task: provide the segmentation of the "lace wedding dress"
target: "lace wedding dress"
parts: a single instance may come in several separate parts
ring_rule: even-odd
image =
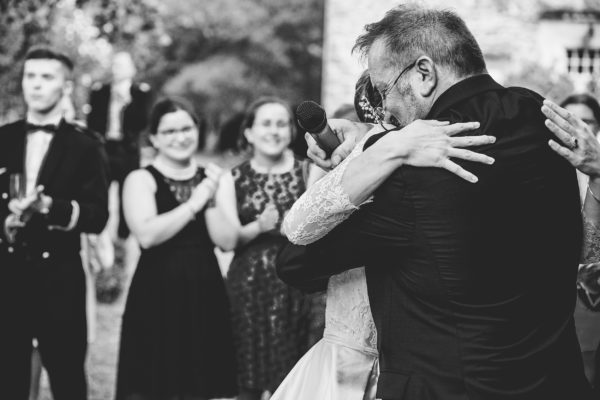
[[[371,400],[375,398],[378,369],[378,360],[376,332],[369,305],[364,267],[359,267],[342,273],[330,278],[327,290],[325,327],[324,337],[307,352],[291,371],[270,400]],[[348,162],[360,154],[367,138],[378,131],[374,130],[356,145],[355,149],[339,166],[308,189],[294,205],[284,220],[284,229],[290,241],[297,244],[307,244],[318,240],[351,215],[358,208],[350,202],[340,183]]]

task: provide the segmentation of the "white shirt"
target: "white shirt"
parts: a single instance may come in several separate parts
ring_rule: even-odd
[[[36,186],[40,171],[46,156],[54,135],[45,131],[40,130],[27,133],[25,155],[25,163],[26,195],[32,194]],[[72,207],[72,212],[69,224],[65,227],[61,226],[49,226],[50,229],[67,230],[72,230],[75,226],[79,218],[80,210],[79,205],[75,200],[71,201]],[[62,119],[62,115],[58,114],[47,118],[43,120],[36,120],[30,115],[27,116],[27,122],[36,125],[54,125],[58,127]]]
[[[26,195],[32,194],[35,188],[39,173],[53,137],[53,134],[41,130],[39,131],[31,132],[27,134],[25,159],[26,185]],[[42,121],[35,120],[29,116],[27,118],[27,122],[38,125],[53,125],[58,126],[63,116],[59,114],[48,118]]]

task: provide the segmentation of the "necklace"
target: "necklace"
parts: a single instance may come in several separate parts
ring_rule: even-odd
[[[188,180],[194,177],[197,171],[198,167],[194,159],[191,160],[190,165],[180,168],[174,167],[166,163],[159,158],[156,158],[151,164],[162,174],[168,178],[175,180]]]

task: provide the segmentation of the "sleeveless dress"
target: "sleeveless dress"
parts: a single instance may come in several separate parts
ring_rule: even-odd
[[[302,293],[282,282],[276,275],[275,262],[277,254],[288,241],[276,227],[276,232],[264,233],[236,251],[228,272],[228,285],[232,308],[232,316],[239,371],[239,386],[244,389],[273,391],[307,349],[309,315],[308,303]],[[255,221],[269,203],[276,205],[280,216],[284,215],[305,189],[302,162],[294,159],[294,167],[288,172],[277,174],[258,173],[247,161],[232,169],[236,194],[238,215],[242,226]]]
[[[364,267],[359,267],[330,277],[327,289],[325,331],[323,339],[313,346],[288,375],[270,400],[375,400],[377,381],[379,372],[378,367],[377,335],[370,308]],[[294,205],[284,220],[284,229],[290,241],[296,244],[306,245],[321,238],[346,219],[358,208],[351,203],[341,184],[342,177],[349,162],[361,153],[364,144],[371,135],[379,132],[379,128],[375,128],[356,145],[353,151],[339,166],[313,185]]]
[[[219,397],[234,397],[237,391],[235,376],[236,371],[228,302],[225,287],[214,252],[214,245],[209,237],[202,210],[193,220],[171,239],[159,245],[141,251],[141,256],[130,287],[123,317],[117,381],[117,400],[135,399],[140,400],[203,399]],[[147,166],[156,182],[156,205],[159,214],[170,211],[189,198],[192,190],[204,177],[204,169],[199,169],[193,178],[183,181],[168,179],[152,166]]]

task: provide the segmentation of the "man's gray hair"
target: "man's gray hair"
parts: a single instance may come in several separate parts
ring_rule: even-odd
[[[446,66],[453,70],[458,76],[462,77],[485,73],[486,67],[480,47],[465,23],[456,13],[446,10],[429,9],[413,4],[404,4],[396,7],[388,11],[380,21],[366,25],[366,32],[357,39],[353,51],[359,51],[364,57],[377,39],[382,38],[389,52],[389,56],[399,67],[403,67],[402,63],[411,62],[424,55],[429,57],[437,64]]]

